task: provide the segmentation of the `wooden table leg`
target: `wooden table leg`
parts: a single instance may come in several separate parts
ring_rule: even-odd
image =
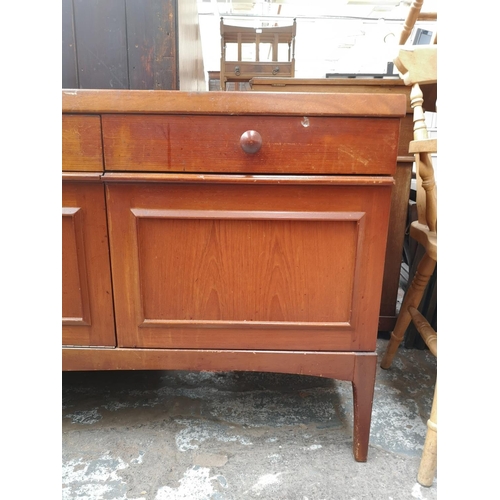
[[[361,353],[356,355],[352,385],[353,389],[353,404],[354,414],[353,437],[353,451],[355,460],[359,462],[366,462],[367,458],[373,400],[377,359],[376,353]]]

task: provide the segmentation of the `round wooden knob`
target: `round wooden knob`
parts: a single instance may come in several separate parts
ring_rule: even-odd
[[[244,151],[249,154],[253,154],[257,152],[261,149],[262,143],[262,138],[258,131],[250,130],[245,132],[241,135],[240,144],[243,150]]]

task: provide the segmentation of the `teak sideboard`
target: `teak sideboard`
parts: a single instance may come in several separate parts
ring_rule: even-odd
[[[406,112],[404,95],[149,91],[113,90],[62,90],[63,204],[63,334],[62,370],[142,370],[265,371],[319,376],[352,381],[354,404],[353,447],[355,460],[366,461],[376,368],[376,342],[393,178],[396,166],[400,120]]]

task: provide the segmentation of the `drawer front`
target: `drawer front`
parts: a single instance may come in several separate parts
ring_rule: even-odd
[[[228,80],[237,79],[246,79],[248,80],[256,76],[263,76],[292,77],[292,62],[260,62],[256,63],[250,62],[226,62],[224,67],[225,71],[225,76]]]
[[[111,114],[102,116],[105,165],[106,171],[185,172],[271,174],[374,174],[393,175],[396,163],[399,126],[399,118],[337,117],[236,116],[166,115],[133,115]],[[241,136],[248,131],[257,131],[261,138],[261,148],[255,153],[246,153],[241,147]]]
[[[101,120],[99,115],[71,115],[63,114],[62,119],[62,171],[92,171],[99,172],[103,171],[103,153],[101,133]]]
[[[111,257],[118,345],[124,347],[177,348],[314,350],[373,350],[375,346],[390,200],[391,186],[359,181],[359,185],[337,185],[331,180],[311,185],[288,183],[283,177],[275,179],[267,177],[263,184],[256,178],[252,184],[189,183],[108,182],[107,189]]]

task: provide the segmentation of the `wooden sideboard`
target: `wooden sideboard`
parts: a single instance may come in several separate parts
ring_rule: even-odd
[[[372,94],[397,94],[404,95],[406,99],[406,113],[401,122],[398,150],[398,161],[395,176],[395,184],[392,195],[388,242],[386,252],[382,296],[379,317],[379,331],[390,331],[394,328],[397,317],[397,304],[404,239],[407,223],[408,204],[410,193],[410,186],[414,156],[408,152],[409,144],[413,137],[413,113],[410,103],[410,88],[399,78],[315,78],[309,79],[301,78],[255,77],[250,81],[251,91],[276,92],[306,92]],[[436,85],[422,85],[425,98],[425,102],[435,103]]]
[[[205,92],[105,90],[64,90],[62,94],[63,128],[63,370],[148,370],[267,371],[328,377],[352,382],[354,402],[353,448],[356,461],[366,461],[377,358],[375,351],[386,243],[401,117],[405,114],[405,98],[399,95],[287,94],[239,92]]]

